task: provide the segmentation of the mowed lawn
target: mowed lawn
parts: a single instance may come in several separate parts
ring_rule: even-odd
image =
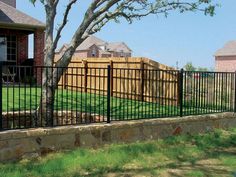
[[[150,118],[167,117],[178,116],[180,113],[179,106],[177,106],[177,102],[173,103],[167,101],[163,104],[148,102],[144,102],[126,97],[126,95],[123,95],[124,98],[111,97],[111,108],[110,110],[112,119],[115,120],[131,119]],[[86,112],[89,113],[94,113],[106,116],[107,112],[107,96],[102,94],[96,94],[84,93],[73,91],[66,89],[58,89],[55,94],[55,99],[54,110],[62,111],[62,110]],[[2,88],[3,96],[3,111],[7,112],[8,111],[36,110],[40,103],[41,93],[41,89],[35,87],[31,88],[27,87],[16,87]],[[183,108],[183,114],[187,115],[192,114],[201,114],[213,112],[218,112],[219,108],[208,108],[206,104],[204,107],[197,107],[193,105],[188,106]]]
[[[232,129],[227,131],[217,130],[215,132],[202,135],[189,136],[180,136],[172,137],[162,140],[139,143],[128,144],[112,145],[96,149],[80,149],[72,151],[54,153],[31,161],[25,160],[15,163],[0,164],[0,176],[5,177],[23,177],[30,176],[34,177],[49,176],[47,177],[56,176],[60,177],[75,176],[106,176],[110,177],[123,176],[186,176],[192,177],[213,176],[211,177],[220,176],[224,177],[236,175],[236,129]]]
[[[144,102],[132,99],[111,97],[111,114],[114,119],[125,119],[150,118],[159,117],[174,116],[179,114],[179,108],[176,106],[168,106],[157,104],[159,103]],[[107,96],[102,94],[96,94],[84,93],[73,91],[66,89],[58,89],[55,94],[55,100],[54,109],[59,111],[66,110],[75,110],[83,112],[95,113],[101,115],[107,115]],[[8,111],[31,110],[35,110],[39,106],[40,102],[41,92],[41,88],[16,87],[3,88],[3,111]]]

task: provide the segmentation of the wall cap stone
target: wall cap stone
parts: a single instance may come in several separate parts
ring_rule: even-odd
[[[51,135],[66,134],[70,134],[77,133],[81,131],[87,131],[102,130],[104,131],[110,128],[110,127],[114,127],[116,129],[122,128],[123,129],[127,127],[127,129],[131,127],[133,128],[138,127],[141,125],[149,126],[158,125],[163,125],[176,123],[180,123],[202,121],[225,119],[231,119],[236,118],[236,114],[231,112],[227,112],[223,113],[210,114],[202,115],[197,115],[182,117],[160,118],[152,119],[148,119],[125,121],[113,121],[109,124],[105,123],[90,124],[80,125],[74,125],[53,127],[41,128],[34,128],[18,130],[9,130],[0,132],[0,142],[1,140],[10,139],[17,139],[31,137],[46,136]]]

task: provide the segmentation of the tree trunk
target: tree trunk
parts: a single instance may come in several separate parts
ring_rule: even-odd
[[[54,80],[55,78],[53,75],[53,68],[51,67],[46,67],[43,69],[42,86],[42,91],[41,102],[38,110],[38,114],[37,119],[38,117],[37,124],[39,126],[53,126],[53,117],[54,107],[55,93],[57,85],[57,82],[53,82],[53,78]]]

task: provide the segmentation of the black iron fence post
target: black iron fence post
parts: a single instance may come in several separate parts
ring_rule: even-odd
[[[112,66],[108,65],[107,74],[107,123],[110,123],[111,122],[110,117],[110,103],[111,89],[111,67]]]
[[[236,72],[235,70],[234,77],[234,111],[236,114]]]
[[[3,128],[2,113],[2,68],[3,64],[4,63],[0,62],[0,130],[4,129]]]
[[[183,75],[184,71],[182,68],[179,73],[178,82],[178,89],[179,101],[180,113],[180,117],[184,116],[183,115]]]

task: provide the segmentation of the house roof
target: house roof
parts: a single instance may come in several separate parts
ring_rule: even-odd
[[[215,56],[236,56],[236,41],[230,41],[226,43],[223,48],[220,49],[216,51]]]
[[[132,51],[124,42],[117,42],[115,43],[108,43],[107,48],[108,51],[121,52],[123,52],[128,53]]]
[[[91,35],[91,37],[90,35],[87,39],[86,38],[80,46],[77,46],[79,47],[75,50],[87,50],[93,45],[102,46],[100,45],[105,45],[106,43],[106,42],[96,37]]]
[[[123,42],[121,42],[109,43],[92,35],[88,37],[88,38],[83,41],[81,45],[77,47],[76,51],[80,51],[89,50],[90,47],[94,45],[95,45],[101,49],[98,51],[102,52],[103,50],[103,54],[111,54],[108,52],[120,52],[129,53],[133,51]],[[64,44],[57,52],[58,53],[62,52],[64,49],[68,48],[68,44]],[[105,46],[105,49],[102,49],[102,46]]]
[[[0,1],[0,25],[4,27],[8,27],[23,28],[35,29],[36,28],[45,28],[45,24],[34,18],[20,11],[15,8]]]

